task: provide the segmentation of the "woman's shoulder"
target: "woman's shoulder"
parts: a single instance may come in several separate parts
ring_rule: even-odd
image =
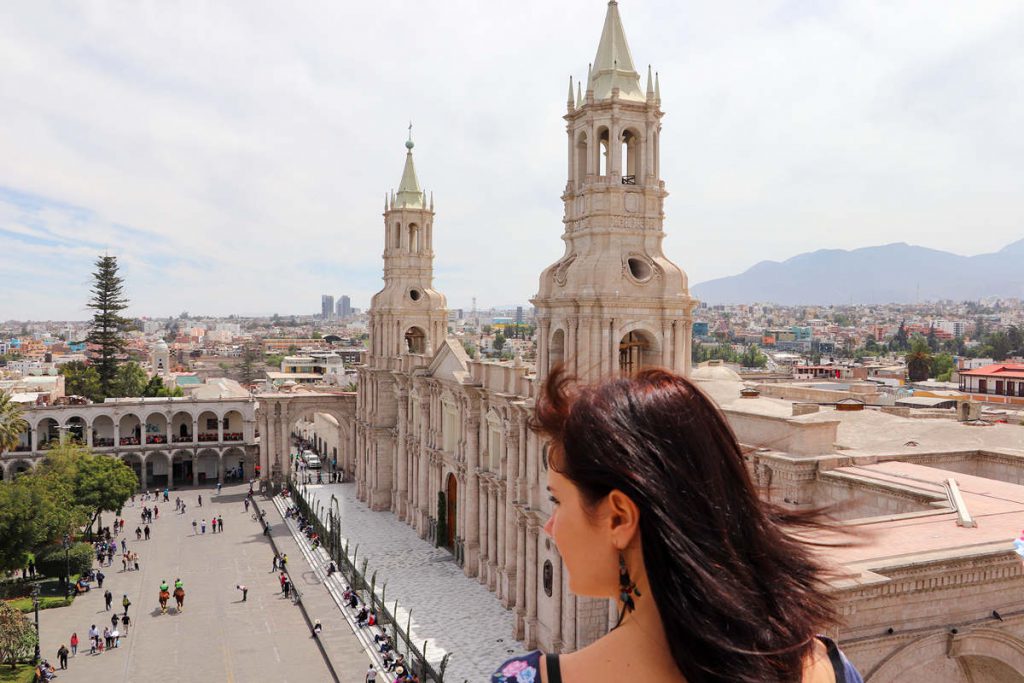
[[[844,683],[864,683],[861,675],[833,640],[819,634],[818,639],[824,644],[837,681]]]
[[[536,650],[529,653],[511,658],[504,662],[491,677],[491,683],[540,683],[540,663],[542,655],[541,651]]]

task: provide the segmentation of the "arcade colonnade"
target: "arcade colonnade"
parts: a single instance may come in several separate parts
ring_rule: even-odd
[[[299,420],[314,421],[318,424],[328,424],[323,419],[315,419],[317,415],[331,416],[330,422],[336,430],[335,434],[319,434],[330,447],[338,451],[338,467],[351,476],[354,470],[355,432],[353,427],[356,399],[355,393],[281,394],[262,394],[257,396],[258,406],[256,415],[257,427],[260,435],[259,452],[260,478],[280,486],[287,474],[291,449],[291,437]]]

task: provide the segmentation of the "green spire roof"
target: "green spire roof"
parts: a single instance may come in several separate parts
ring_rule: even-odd
[[[409,127],[409,137],[405,144],[407,150],[407,154],[402,176],[393,208],[424,207],[424,196],[415,171],[412,153],[414,145],[411,135],[412,123]]]

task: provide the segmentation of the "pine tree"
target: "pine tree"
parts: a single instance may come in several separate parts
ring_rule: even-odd
[[[124,355],[126,345],[122,330],[131,322],[119,313],[128,307],[128,300],[124,294],[123,278],[119,277],[116,257],[105,255],[99,257],[95,264],[97,269],[93,274],[94,282],[91,289],[92,297],[87,306],[95,311],[87,342],[97,347],[93,363],[99,374],[102,395],[113,396],[114,384],[119,363]]]

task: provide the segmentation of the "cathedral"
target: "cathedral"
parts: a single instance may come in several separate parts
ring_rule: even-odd
[[[588,644],[607,631],[612,614],[608,601],[573,596],[554,544],[540,531],[550,512],[546,494],[544,444],[526,427],[534,399],[546,375],[560,363],[584,381],[655,365],[686,374],[690,368],[693,301],[684,271],[662,253],[665,185],[660,175],[661,98],[658,79],[648,68],[644,84],[629,51],[616,1],[610,1],[597,50],[584,83],[570,81],[565,113],[568,175],[562,194],[564,255],[542,272],[535,297],[538,349],[536,366],[470,360],[459,341],[447,336],[447,299],[433,287],[434,200],[419,185],[410,137],[399,187],[384,198],[384,288],[373,297],[369,311],[370,343],[364,365],[359,368],[354,424],[354,464],[358,495],[373,510],[391,510],[423,537],[448,549],[467,575],[486,585],[515,617],[515,637],[550,651],[569,651]]]

